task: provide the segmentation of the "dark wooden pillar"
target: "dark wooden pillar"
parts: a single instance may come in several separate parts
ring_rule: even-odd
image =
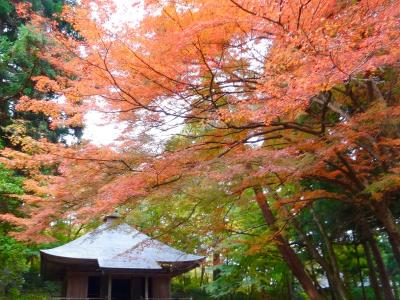
[[[87,290],[88,278],[87,274],[71,272],[67,274],[67,293],[66,297],[75,298],[86,298],[87,296]]]
[[[105,299],[107,299],[106,296],[107,298],[108,288],[108,275],[104,275],[104,273],[101,277],[101,297]]]
[[[131,280],[131,290],[132,300],[142,300],[142,297],[145,297],[145,290],[144,292],[145,285],[144,278],[140,277],[133,277]]]
[[[152,285],[151,283],[152,291],[152,297],[155,298],[170,298],[171,296],[170,286],[171,278],[169,277],[153,277],[152,279],[151,277]]]
[[[66,297],[67,295],[68,279],[67,274],[65,274],[65,276],[63,278],[62,282],[61,295],[62,297]]]

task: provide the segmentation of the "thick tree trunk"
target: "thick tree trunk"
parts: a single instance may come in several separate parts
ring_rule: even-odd
[[[332,279],[337,289],[337,292],[342,300],[350,299],[340,277],[340,273],[337,260],[336,255],[334,251],[333,245],[330,238],[326,232],[323,226],[315,212],[312,205],[310,207],[310,211],[312,215],[314,221],[317,225],[322,237],[327,250],[327,254],[329,261],[329,265],[332,271]]]
[[[387,204],[383,202],[377,203],[373,202],[373,209],[378,219],[382,224],[385,228],[387,232],[391,246],[393,254],[399,267],[400,267],[400,230],[397,224],[395,223],[394,218]]]
[[[323,299],[314,285],[311,279],[305,270],[303,265],[297,255],[291,247],[287,241],[280,233],[275,233],[275,239],[277,242],[277,247],[283,258],[286,262],[291,270],[293,274],[298,280],[309,297],[313,300],[321,300]],[[256,200],[262,212],[265,221],[271,228],[276,229],[275,218],[272,213],[266,199],[261,186],[254,186],[253,188],[256,196]]]

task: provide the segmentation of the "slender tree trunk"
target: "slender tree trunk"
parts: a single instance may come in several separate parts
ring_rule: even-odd
[[[385,297],[385,300],[393,300],[395,299],[391,289],[388,273],[387,272],[382,258],[374,237],[367,223],[363,220],[362,227],[363,236],[370,246],[372,251],[372,254],[376,263],[379,275],[383,290],[383,293]]]
[[[218,251],[214,251],[213,256],[213,268],[214,266],[213,275],[213,281],[217,280],[220,274],[220,270],[219,269],[215,269],[216,267],[221,265],[221,255]]]
[[[204,264],[202,264],[201,267],[200,283],[201,288],[204,284],[205,268]]]
[[[324,257],[319,253],[317,249],[313,244],[310,238],[303,233],[300,225],[294,217],[292,223],[292,224],[298,235],[300,239],[303,243],[311,256],[323,269],[325,271],[332,295],[332,299],[341,299],[339,292],[338,294],[338,289],[337,282],[333,279],[334,277],[333,271],[331,267]],[[340,283],[338,284],[343,285],[341,279],[339,277]]]
[[[356,256],[357,262],[357,267],[359,272],[359,276],[362,290],[363,300],[366,300],[366,296],[364,283],[362,271],[361,267],[359,254],[357,245],[358,246],[356,242],[354,242],[354,251]]]
[[[395,299],[400,299],[400,295],[398,290],[398,286],[395,279],[394,281],[392,277],[392,284],[395,297]]]
[[[370,283],[374,291],[376,300],[382,300],[382,296],[381,295],[377,277],[376,278],[375,266],[374,266],[369,247],[365,239],[364,240],[363,238],[362,243],[364,250],[364,252],[367,262],[369,272],[368,274]]]
[[[345,300],[350,298],[344,286],[340,277],[340,273],[337,260],[336,255],[334,251],[333,245],[330,238],[326,232],[321,222],[315,212],[312,205],[310,207],[310,211],[312,215],[313,219],[317,225],[322,236],[324,243],[326,247],[330,266],[332,270],[332,272],[334,283],[337,289],[337,293],[340,295],[340,299]]]
[[[264,300],[268,300],[268,295],[265,289],[263,288],[261,291],[261,298],[259,299]]]
[[[389,277],[387,272],[382,258],[374,238],[372,238],[368,241],[371,247],[372,252],[375,259],[380,277],[383,290],[385,297],[386,300],[393,300],[395,299],[391,289]]]
[[[314,285],[313,282],[305,270],[303,265],[297,255],[291,247],[287,241],[280,233],[275,233],[275,239],[277,242],[277,247],[279,251],[291,270],[294,275],[298,280],[309,297],[313,300],[324,300],[320,294],[317,289]],[[272,213],[266,199],[261,186],[258,185],[253,187],[256,196],[256,200],[262,212],[265,221],[271,228],[276,229],[275,218]]]
[[[292,275],[290,272],[287,277],[287,297],[288,299],[292,299],[294,298],[293,287],[293,280]]]
[[[377,203],[373,202],[373,209],[378,219],[382,224],[385,228],[387,232],[391,246],[393,254],[399,267],[400,267],[400,231],[398,225],[395,223],[394,218],[387,204],[383,202]]]

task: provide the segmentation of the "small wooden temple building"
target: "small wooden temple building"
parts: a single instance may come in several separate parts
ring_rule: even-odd
[[[200,264],[204,257],[185,253],[151,238],[128,225],[119,223],[116,216],[105,217],[105,223],[94,230],[62,246],[51,249],[41,250],[41,274],[45,280],[58,280],[63,282],[62,299],[89,299],[122,300],[163,299],[170,298],[170,284],[171,278],[195,268]]]

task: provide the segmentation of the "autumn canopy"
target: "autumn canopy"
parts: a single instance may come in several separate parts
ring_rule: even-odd
[[[118,1],[84,0],[66,6],[55,19],[37,12],[27,2],[17,4],[16,11],[33,32],[42,34],[45,41],[33,54],[57,71],[52,73],[38,72],[29,76],[36,93],[17,93],[13,96],[16,115],[39,114],[46,118],[50,130],[75,130],[85,126],[85,115],[95,111],[108,122],[118,123],[124,132],[115,135],[114,145],[100,146],[78,139],[71,142],[42,135],[31,136],[22,123],[15,123],[2,133],[8,139],[0,158],[5,167],[24,176],[23,193],[9,193],[20,202],[17,210],[1,210],[0,220],[12,225],[9,234],[24,242],[42,242],[54,239],[55,224],[66,222],[73,228],[91,222],[116,209],[127,220],[159,235],[204,251],[201,255],[213,254],[219,264],[229,264],[229,256],[241,250],[241,257],[276,253],[300,288],[311,299],[355,299],[351,288],[361,289],[366,300],[366,284],[376,299],[394,299],[399,292],[400,258],[399,198],[400,192],[400,1],[388,0],[216,0],[133,1],[132,8],[139,13],[129,22],[120,21],[121,5]],[[354,261],[354,248],[359,265],[348,271],[348,259]],[[223,290],[215,280],[213,288]],[[320,281],[325,278],[327,289]],[[283,282],[275,278],[271,282]]]

